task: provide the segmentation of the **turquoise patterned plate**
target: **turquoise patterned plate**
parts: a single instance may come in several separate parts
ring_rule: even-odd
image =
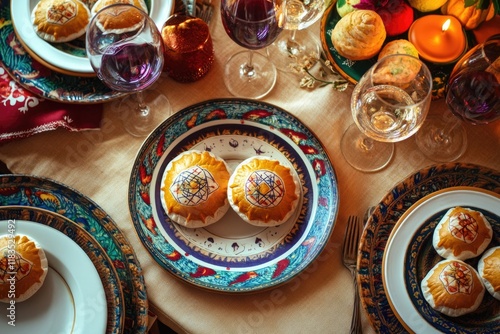
[[[376,207],[365,228],[361,239],[360,250],[358,257],[358,275],[361,292],[362,304],[373,327],[378,333],[406,333],[407,331],[390,306],[383,283],[382,270],[384,251],[390,235],[395,225],[406,211],[419,200],[428,195],[446,188],[462,186],[481,188],[500,194],[500,172],[482,166],[460,163],[451,163],[430,166],[410,175],[395,186],[382,200]]]
[[[107,305],[107,322],[106,333],[114,333],[118,334],[123,332],[124,314],[123,295],[117,273],[110,259],[103,248],[99,244],[91,235],[78,225],[63,216],[53,212],[36,208],[24,206],[6,206],[0,208],[0,220],[14,220],[18,222],[23,221],[35,222],[58,230],[78,244],[78,245],[87,255],[96,269],[103,286]],[[85,311],[84,319],[92,319],[93,313]]]
[[[28,206],[55,212],[67,218],[92,235],[106,252],[111,261],[118,275],[123,294],[125,314],[123,333],[146,333],[148,321],[148,301],[141,267],[130,244],[112,219],[96,204],[88,198],[73,189],[49,179],[26,175],[17,175],[0,175],[0,206],[10,206],[15,205]]]
[[[262,102],[237,99],[222,99],[199,103],[178,112],[164,122],[148,137],[139,151],[134,164],[129,185],[129,206],[133,221],[141,241],[160,265],[181,279],[194,285],[211,290],[225,292],[247,292],[273,287],[289,280],[305,269],[319,254],[324,247],[333,229],[338,209],[338,190],[335,172],[321,143],[298,119],[278,107]],[[301,181],[303,196],[295,215],[292,219],[277,227],[256,227],[247,225],[231,210],[218,222],[205,228],[191,229],[181,227],[170,220],[164,211],[159,196],[163,173],[168,162],[180,153],[190,149],[207,150],[221,157],[233,167],[247,157],[259,155],[272,157],[288,165],[296,171]]]
[[[106,102],[115,99],[124,95],[124,93],[115,92],[108,88],[96,77],[83,77],[66,75],[51,70],[44,66],[36,60],[25,50],[15,34],[11,20],[10,5],[10,0],[0,0],[0,63],[2,63],[9,75],[15,79],[22,87],[35,94],[42,97],[59,102],[74,103],[97,103]]]

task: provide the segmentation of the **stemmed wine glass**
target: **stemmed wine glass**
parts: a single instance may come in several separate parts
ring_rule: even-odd
[[[258,99],[268,94],[274,86],[277,78],[277,69],[265,55],[253,51],[264,48],[273,43],[282,29],[279,25],[279,18],[275,0],[221,0],[221,19],[226,32],[232,40],[247,50],[236,53],[229,58],[225,66],[224,81],[228,90],[235,96]]]
[[[465,152],[467,145],[467,135],[462,125],[462,120],[477,125],[490,123],[500,118],[500,35],[496,35],[489,38],[485,43],[476,45],[457,62],[450,76],[446,97],[446,103],[452,113],[447,113],[437,116],[429,117],[416,136],[416,143],[423,154],[434,161],[443,162],[448,162],[456,160]]]
[[[141,137],[149,134],[156,125],[151,114],[151,110],[163,110],[170,114],[170,103],[164,95],[156,91],[146,91],[159,77],[162,71],[164,62],[163,53],[163,44],[161,35],[154,21],[142,10],[132,5],[126,4],[113,4],[102,9],[96,13],[89,24],[86,34],[86,52],[93,68],[99,78],[111,89],[122,92],[136,92],[122,100],[119,106],[120,113],[124,113],[123,120],[125,129],[133,136]]]
[[[319,59],[320,46],[315,36],[306,29],[317,21],[323,14],[327,6],[327,1],[323,0],[283,0],[282,8],[284,23],[284,29],[288,30],[289,34],[281,34],[272,45],[267,48],[268,56],[272,56],[273,62],[279,70],[287,72],[292,70],[293,66],[297,61],[300,56],[313,56]]]
[[[430,106],[432,86],[432,77],[428,67],[417,58],[409,55],[397,54],[383,57],[365,73],[354,88],[351,99],[351,110],[355,123],[348,128],[341,139],[341,150],[348,163],[356,169],[367,172],[376,171],[386,166],[392,158],[394,150],[394,142],[402,141],[417,132],[426,117]]]

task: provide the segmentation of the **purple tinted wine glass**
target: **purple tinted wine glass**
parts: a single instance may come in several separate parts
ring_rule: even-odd
[[[477,45],[466,53],[456,64],[450,76],[447,87],[446,102],[447,106],[456,117],[449,117],[445,115],[430,117],[416,136],[416,142],[423,154],[432,160],[440,162],[447,162],[456,160],[465,152],[467,145],[467,138],[465,130],[462,125],[463,121],[476,125],[487,124],[500,119],[500,35],[491,36],[485,43]]]
[[[114,4],[101,9],[92,19],[88,27],[86,35],[86,47],[87,55],[96,74],[110,88],[117,91],[134,93],[121,101],[119,107],[126,131],[135,136],[141,137],[149,134],[156,125],[151,114],[152,110],[163,110],[170,114],[170,105],[168,100],[162,93],[146,91],[158,79],[162,72],[164,62],[163,55],[163,44],[161,35],[155,23],[147,13],[136,7],[126,4]]]
[[[282,30],[279,24],[279,18],[274,0],[221,0],[221,16],[223,25],[228,36],[235,42],[248,50],[237,53],[230,57],[225,66],[224,80],[227,88],[234,96],[250,98],[260,98],[268,94],[276,84],[277,70],[267,57],[259,53],[252,52],[253,50],[262,49],[273,43]]]

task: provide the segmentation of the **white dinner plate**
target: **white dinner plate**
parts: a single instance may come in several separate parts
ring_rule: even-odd
[[[15,233],[28,235],[37,241],[44,250],[48,259],[49,269],[45,280],[41,288],[30,298],[23,302],[15,303],[15,327],[8,323],[6,306],[1,308],[0,333],[70,333],[74,334],[99,333],[105,333],[107,326],[107,305],[104,289],[98,273],[92,262],[85,252],[72,240],[60,231],[45,225],[34,222],[22,220],[15,220]],[[7,221],[0,221],[0,226],[7,226]],[[7,234],[5,230],[0,234]]]
[[[44,40],[37,35],[33,27],[31,19],[31,12],[39,0],[16,0],[11,2],[11,15],[14,28],[16,33],[24,47],[32,57],[44,65],[51,69],[68,75],[91,76],[95,76],[95,73],[86,55],[84,43],[83,39],[78,39],[73,42],[63,43],[50,43]],[[144,0],[148,6],[150,15],[160,30],[167,19],[172,13],[174,8],[174,0]]]
[[[423,198],[417,202],[404,213],[396,224],[388,240],[383,260],[382,271],[382,276],[388,300],[395,313],[407,330],[416,333],[438,333],[454,328],[457,332],[466,333],[474,333],[479,331],[485,333],[496,333],[499,327],[498,302],[486,293],[480,308],[474,313],[454,318],[445,316],[431,308],[422,296],[420,285],[422,277],[431,266],[441,259],[434,250],[432,246],[432,235],[434,228],[449,208],[460,206],[481,211],[491,224],[495,235],[499,235],[500,225],[500,198],[498,194],[477,188],[467,187],[454,187],[435,192]],[[466,261],[475,267],[477,258]],[[494,237],[489,247],[496,245],[498,237]]]

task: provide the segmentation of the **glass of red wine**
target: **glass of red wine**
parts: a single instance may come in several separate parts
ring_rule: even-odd
[[[264,55],[254,51],[271,45],[282,30],[279,23],[279,14],[274,0],[221,0],[221,16],[223,25],[230,38],[239,45],[247,49],[231,56],[226,63],[224,77],[225,84],[230,93],[236,96],[241,97],[258,99],[268,94],[276,84],[277,70],[273,63]]]
[[[161,35],[155,23],[148,14],[133,5],[125,4],[115,4],[103,8],[95,14],[88,26],[86,36],[86,52],[93,68],[100,79],[113,90],[132,93],[120,101],[119,108],[124,124],[125,129],[132,135],[138,137],[146,136],[155,128],[156,124],[152,115],[153,110],[162,110],[168,115],[171,111],[169,101],[162,93],[146,89],[152,86],[161,75],[164,63],[163,46]]]
[[[500,119],[500,35],[496,35],[489,38],[486,42],[477,45],[466,53],[456,64],[450,76],[448,83],[446,97],[446,103],[454,116],[445,115],[429,117],[416,136],[416,142],[422,153],[432,160],[440,162],[448,162],[456,160],[465,152],[467,145],[467,138],[465,130],[462,125],[463,121],[476,125],[487,124]]]

